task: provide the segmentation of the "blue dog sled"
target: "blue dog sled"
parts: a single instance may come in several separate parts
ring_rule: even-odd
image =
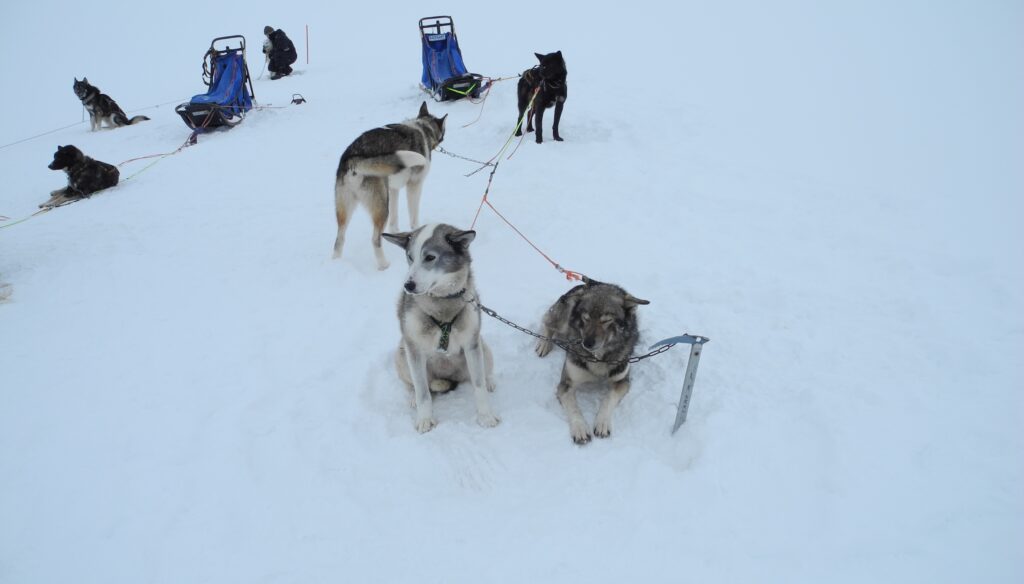
[[[196,95],[187,103],[180,104],[175,110],[189,127],[195,130],[220,127],[233,127],[244,119],[245,113],[251,109],[254,95],[251,79],[245,57],[245,38],[239,35],[214,38],[203,61],[203,79],[209,90],[204,94]],[[222,48],[216,48],[219,41],[227,41]],[[238,39],[238,46],[233,48],[230,41]]]
[[[467,72],[459,46],[452,18],[448,16],[432,16],[419,19],[419,24],[422,46],[422,58],[423,70],[421,80],[421,87],[437,101],[459,100],[466,97],[477,98],[486,88],[484,76]]]

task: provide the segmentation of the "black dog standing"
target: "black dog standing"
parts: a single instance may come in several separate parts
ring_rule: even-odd
[[[522,73],[518,86],[518,105],[519,115],[517,122],[522,119],[532,97],[537,91],[532,108],[527,117],[527,133],[536,130],[536,143],[543,143],[542,130],[543,115],[546,108],[554,107],[553,137],[557,141],[562,141],[559,132],[559,124],[567,94],[566,76],[567,72],[561,51],[544,55],[535,52],[540,64]],[[516,130],[516,136],[522,136],[522,127]]]
[[[60,206],[65,203],[87,197],[98,191],[117,185],[119,180],[119,170],[112,165],[98,161],[84,155],[79,149],[72,145],[58,146],[53,160],[47,167],[53,170],[65,170],[68,177],[68,187],[51,192],[51,199],[40,205],[41,208]]]

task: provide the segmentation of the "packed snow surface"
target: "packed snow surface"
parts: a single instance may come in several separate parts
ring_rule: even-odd
[[[763,2],[528,5],[492,2],[182,5],[42,0],[0,4],[4,84],[0,145],[71,126],[0,150],[2,225],[26,217],[66,180],[46,167],[57,144],[71,144],[110,164],[176,149],[190,133],[172,107],[203,90],[199,65],[212,37],[244,33],[259,109],[231,131],[208,133],[177,155],[124,164],[119,187],[0,230],[0,392],[0,582],[266,582],[1024,582],[1024,374],[1024,235],[1024,7],[1014,2]],[[554,261],[652,301],[639,309],[643,346],[687,331],[708,336],[686,425],[669,436],[688,353],[683,346],[635,366],[610,438],[576,447],[554,393],[563,356],[535,357],[531,338],[488,318],[483,327],[496,359],[498,428],[479,428],[466,387],[435,399],[436,429],[420,436],[392,361],[399,336],[394,309],[406,276],[402,252],[385,243],[391,269],[375,270],[366,211],[355,214],[343,259],[332,261],[334,175],[341,152],[362,131],[415,116],[422,100],[418,18],[451,13],[469,69],[493,77],[513,76],[537,62],[533,54],[562,50],[570,73],[561,142],[535,143],[529,136],[495,173],[490,201]],[[471,248],[478,288],[485,304],[524,326],[537,327],[544,310],[571,285],[486,207]],[[484,161],[500,149],[516,122],[516,80],[495,84],[485,104],[429,102],[432,113],[448,115],[445,149]],[[470,163],[435,153],[421,208],[422,220],[470,227],[488,179]],[[91,133],[71,86],[82,75],[147,123]],[[274,82],[261,72],[262,27],[284,28],[300,51],[295,75]],[[582,411],[592,421],[602,390],[583,391]],[[309,101],[288,107],[293,92]]]

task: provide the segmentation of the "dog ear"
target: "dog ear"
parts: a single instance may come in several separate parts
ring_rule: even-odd
[[[384,239],[404,249],[407,249],[411,239],[411,234],[408,232],[394,234],[384,233],[381,234]]]
[[[627,309],[633,309],[639,305],[646,305],[650,303],[649,301],[637,298],[627,293],[623,300],[624,307]]]
[[[476,232],[472,230],[467,231],[457,231],[445,236],[446,241],[454,247],[464,251],[475,238]]]
[[[427,108],[427,104],[424,100],[421,105],[421,107],[419,111],[418,117],[427,117],[429,116],[429,112]]]
[[[537,56],[538,61],[543,62],[545,55],[539,54],[540,53],[535,53],[536,58]]]
[[[83,77],[82,82],[84,83],[88,83],[88,81],[87,77]]]
[[[584,285],[588,286],[597,285],[603,284],[603,282],[592,279],[584,275],[582,278]]]

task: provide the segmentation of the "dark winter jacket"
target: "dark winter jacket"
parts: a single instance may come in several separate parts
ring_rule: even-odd
[[[297,56],[294,45],[284,32],[283,30],[278,29],[269,35],[272,46],[271,51],[268,56],[271,61],[285,65],[289,65],[293,63],[297,60]]]

